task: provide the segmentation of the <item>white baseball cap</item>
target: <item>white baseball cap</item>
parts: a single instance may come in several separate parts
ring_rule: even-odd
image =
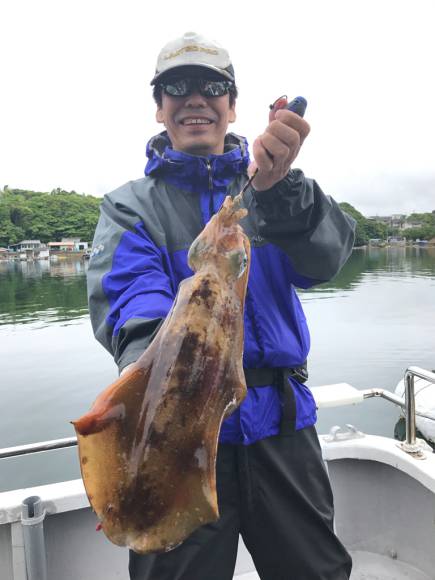
[[[158,57],[155,75],[150,84],[154,85],[163,74],[176,68],[188,66],[188,67],[195,66],[202,67],[213,71],[234,82],[234,70],[229,55],[228,51],[214,41],[208,39],[194,32],[186,32],[183,36],[168,43],[163,47]]]

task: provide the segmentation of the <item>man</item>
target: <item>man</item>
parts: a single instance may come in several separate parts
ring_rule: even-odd
[[[245,309],[245,338],[244,363],[248,394],[244,402],[222,425],[217,462],[217,479],[220,520],[195,531],[182,545],[167,553],[143,556],[130,552],[130,579],[135,580],[231,580],[234,571],[239,533],[243,538],[262,580],[348,580],[352,561],[333,532],[333,501],[315,430],[316,406],[305,382],[305,363],[309,349],[309,332],[294,286],[306,288],[329,279],[337,273],[350,254],[353,243],[353,223],[330,197],[325,196],[317,184],[291,167],[310,128],[305,120],[288,110],[278,110],[266,129],[253,143],[254,162],[250,166],[246,139],[227,132],[228,124],[235,120],[236,89],[234,71],[226,49],[194,33],[188,33],[162,48],[152,82],[157,109],[156,118],[167,129],[148,142],[145,177],[125,185],[104,197],[88,275],[90,313],[96,337],[113,355],[121,371],[139,358],[169,311],[181,280],[192,274],[186,263],[189,245],[220,206],[226,194],[237,195],[255,168],[259,169],[245,198],[249,213],[242,223],[252,243],[252,259]]]

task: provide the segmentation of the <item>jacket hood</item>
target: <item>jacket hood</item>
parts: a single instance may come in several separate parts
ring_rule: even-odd
[[[168,134],[164,131],[150,139],[147,145],[146,152],[148,159],[145,169],[145,175],[159,177],[185,190],[200,192],[209,190],[211,175],[213,182],[213,187],[215,191],[225,190],[230,182],[238,175],[245,173],[249,164],[249,157],[248,144],[246,139],[233,133],[226,134],[224,150],[223,155],[196,156],[173,150]]]

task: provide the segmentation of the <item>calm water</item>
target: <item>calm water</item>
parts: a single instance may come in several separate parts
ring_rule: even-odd
[[[87,264],[78,260],[56,262],[14,263],[0,262],[0,447],[72,436],[74,432],[69,422],[87,410],[97,394],[118,375],[111,358],[93,338],[87,311],[85,278]],[[312,347],[309,365],[311,386],[346,381],[358,388],[376,387],[394,389],[407,366],[415,365],[430,369],[435,368],[435,248],[357,249],[338,277],[332,282],[300,294],[311,329]],[[75,448],[0,461],[0,491],[80,477]],[[367,400],[364,405],[321,411],[317,428],[323,433],[336,424],[354,423],[360,429],[383,435],[391,435],[399,412],[383,400]]]

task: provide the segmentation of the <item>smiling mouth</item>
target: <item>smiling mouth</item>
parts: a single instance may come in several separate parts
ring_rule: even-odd
[[[212,121],[208,119],[202,118],[186,118],[181,121],[181,124],[185,126],[198,125],[208,125],[212,123]]]

